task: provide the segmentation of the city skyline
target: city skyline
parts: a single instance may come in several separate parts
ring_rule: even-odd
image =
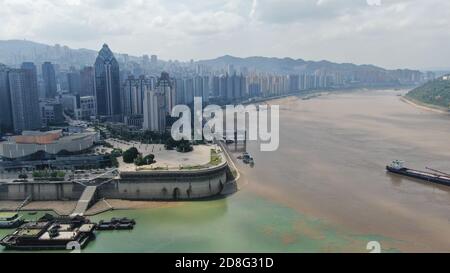
[[[422,1],[385,0],[379,5],[369,5],[367,0],[353,1],[320,0],[316,1],[280,1],[258,0],[244,2],[217,0],[200,3],[196,1],[129,1],[125,4],[118,1],[84,1],[76,0],[52,2],[43,0],[30,2],[2,0],[2,17],[5,23],[0,28],[1,39],[30,39],[51,44],[60,43],[76,48],[97,48],[99,44],[106,42],[117,51],[139,56],[150,53],[158,55],[163,59],[195,60],[208,59],[227,54],[241,57],[252,56],[267,56],[300,58],[310,60],[329,60],[335,62],[371,63],[388,68],[408,67],[416,69],[447,68],[445,61],[450,58],[449,52],[441,49],[450,45],[450,38],[444,34],[449,24],[449,3],[440,0]],[[44,8],[48,16],[42,17],[40,11]],[[32,27],[22,22],[26,20],[33,22]],[[107,21],[107,18],[122,18],[115,21]],[[426,22],[420,18],[429,18]],[[124,15],[132,13],[132,17]]]

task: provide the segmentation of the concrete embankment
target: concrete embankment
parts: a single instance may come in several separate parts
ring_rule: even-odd
[[[94,196],[96,200],[103,198],[116,199],[139,200],[191,200],[211,197],[220,194],[227,180],[227,176],[228,162],[225,161],[218,166],[196,170],[164,171],[154,171],[122,172],[119,178],[105,184],[98,186]],[[32,201],[50,201],[79,200],[86,188],[86,186],[73,182],[11,182],[11,183],[0,183],[0,200],[6,200],[22,202],[28,198]],[[94,184],[87,186],[96,186]]]

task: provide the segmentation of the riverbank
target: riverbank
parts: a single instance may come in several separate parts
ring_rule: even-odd
[[[61,215],[70,215],[76,207],[77,201],[33,201],[20,208],[20,211],[27,211],[31,212],[40,211],[52,211],[56,214]],[[0,211],[17,211],[22,204],[22,202],[16,201],[4,201],[3,199],[0,203]]]
[[[102,199],[95,203],[92,207],[88,209],[85,215],[90,216],[96,215],[111,210],[125,210],[142,209],[165,208],[177,207],[180,203],[174,202],[140,201],[133,201],[114,199]],[[33,201],[21,208],[20,211],[28,212],[45,211],[51,211],[60,216],[69,216],[74,210],[77,203],[76,201]],[[21,202],[13,201],[0,201],[0,211],[11,212],[16,211],[21,204]]]
[[[346,89],[325,89],[315,90],[301,91],[275,96],[259,98],[251,101],[246,101],[242,103],[244,105],[261,103],[294,97],[302,99],[311,96],[317,96],[317,97],[334,94],[350,93],[373,90],[373,91],[388,90],[411,90],[412,86],[399,86],[401,87],[395,86],[387,87],[358,87]]]
[[[407,96],[402,96],[401,99],[404,102],[420,109],[430,111],[437,113],[446,114],[450,114],[450,110],[443,107],[438,106],[434,105],[427,104],[414,99]]]

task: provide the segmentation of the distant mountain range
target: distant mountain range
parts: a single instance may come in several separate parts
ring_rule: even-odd
[[[224,67],[231,65],[238,67],[257,68],[261,70],[276,72],[285,72],[287,73],[297,71],[311,71],[323,69],[335,70],[352,71],[360,69],[371,71],[382,71],[385,70],[373,65],[357,65],[349,63],[339,64],[323,60],[318,62],[312,61],[306,61],[302,59],[282,58],[253,57],[243,58],[234,57],[226,54],[225,56],[210,60],[199,61],[198,63],[208,65],[214,67]]]
[[[72,49],[66,46],[60,45],[50,45],[24,40],[4,40],[0,42],[0,62],[9,65],[17,65],[25,61],[31,61],[37,63],[48,61],[64,66],[78,66],[93,65],[99,51],[87,49]],[[140,60],[137,57],[129,56],[129,60],[136,61]],[[116,58],[123,59],[125,54],[116,54]],[[101,44],[99,48],[100,51]]]
[[[315,73],[331,75],[344,78],[347,82],[352,81],[366,83],[414,83],[419,81],[420,75],[419,71],[406,69],[398,70],[388,70],[372,65],[357,65],[349,63],[344,63],[340,64],[327,61],[306,61],[301,59],[256,57],[240,58],[227,55],[215,59],[198,61],[197,64],[202,64],[220,70],[232,66],[237,69],[247,69],[251,71],[279,73],[286,74]],[[25,40],[8,40],[6,41],[0,41],[0,62],[9,65],[17,65],[24,61],[32,61],[39,64],[45,61],[50,61],[61,66],[66,67],[74,66],[79,67],[93,64],[97,55],[97,51],[88,49],[72,49],[66,46],[58,45],[52,46]],[[125,58],[129,61],[141,62],[143,58],[124,54],[115,53],[119,62],[123,62]]]

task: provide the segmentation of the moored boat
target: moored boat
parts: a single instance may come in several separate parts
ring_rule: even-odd
[[[81,249],[85,247],[95,236],[94,232],[97,225],[82,217],[68,218],[61,218],[43,217],[37,221],[24,224],[17,229],[11,234],[6,236],[0,241],[0,245],[4,246],[6,249],[15,250],[62,250],[71,249],[70,246],[75,246]]]
[[[97,227],[97,230],[133,230],[136,223],[135,220],[126,218],[120,218],[122,219],[114,218],[113,218],[109,221],[100,221]]]
[[[0,213],[0,228],[8,229],[12,228],[16,228],[23,224],[25,222],[22,217],[19,214],[15,213]]]

